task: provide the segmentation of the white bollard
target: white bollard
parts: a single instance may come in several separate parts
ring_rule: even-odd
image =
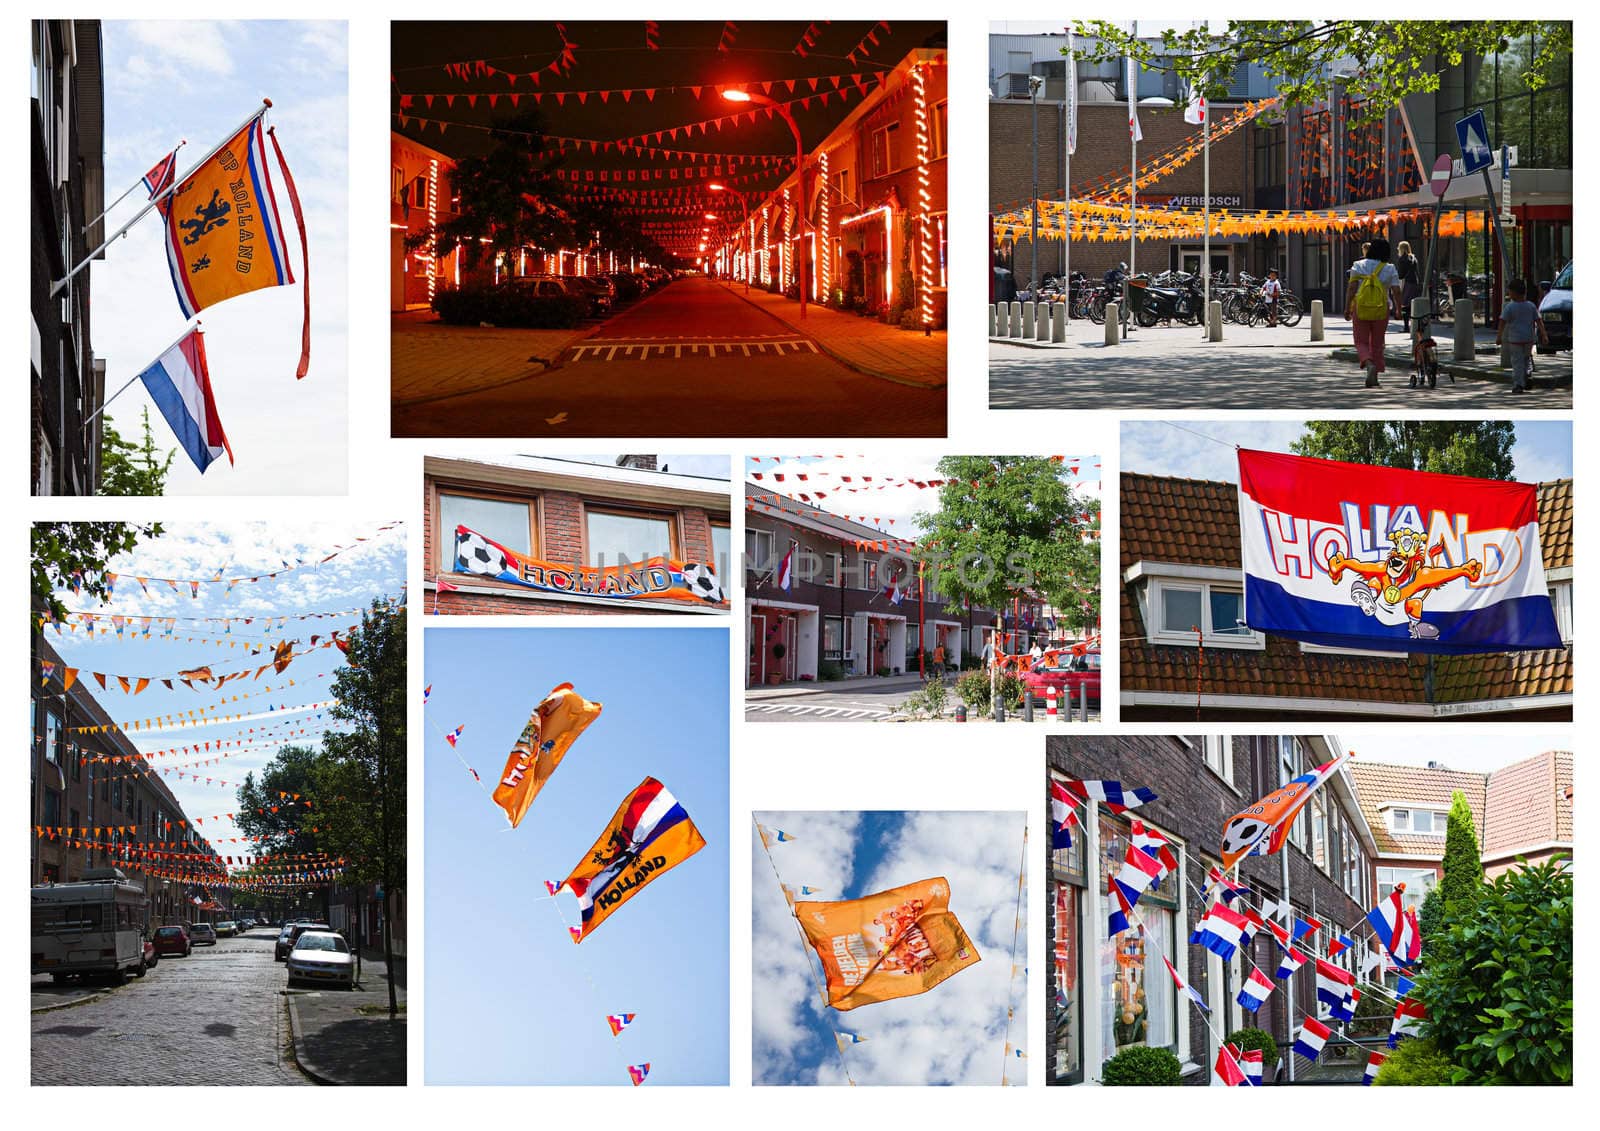
[[[1014,300],[1010,305],[1010,319],[1008,335],[1011,339],[1023,336],[1021,331],[1023,312],[1023,303]]]
[[[997,304],[990,303],[988,312],[989,328],[988,333],[990,338],[996,337],[997,319]]]
[[[1105,307],[1105,344],[1109,346],[1118,345],[1120,338],[1120,313],[1119,304],[1112,302],[1108,302]]]
[[[1051,327],[1050,340],[1052,344],[1064,344],[1066,333],[1066,316],[1067,302],[1051,304]]]
[[[1210,342],[1218,342],[1223,340],[1222,302],[1213,299],[1207,306],[1207,337]]]
[[[1310,340],[1316,342],[1325,340],[1324,313],[1323,301],[1319,298],[1311,301],[1310,310]]]
[[[1036,303],[1030,301],[1021,304],[1021,317],[1019,323],[1015,328],[1013,336],[1020,338],[1031,338],[1034,333],[1035,309]]]
[[[1473,306],[1470,300],[1464,298],[1456,300],[1454,307],[1454,323],[1452,360],[1457,361],[1473,361],[1475,354],[1475,335],[1473,321]]]
[[[1008,338],[1009,320],[1009,306],[1004,302],[995,304],[994,322],[995,326],[993,335],[1000,338]]]
[[[1035,341],[1048,342],[1050,334],[1049,326],[1052,303],[1047,302],[1041,302],[1036,305],[1035,313],[1034,334]]]
[[[1046,707],[1047,723],[1053,724],[1059,722],[1058,713],[1057,692],[1054,684],[1049,684],[1046,689]]]

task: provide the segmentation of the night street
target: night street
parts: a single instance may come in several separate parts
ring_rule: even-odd
[[[393,420],[394,435],[581,436],[644,434],[663,436],[728,436],[800,434],[822,436],[931,436],[945,433],[945,389],[911,387],[857,372],[832,359],[809,333],[803,335],[718,282],[692,277],[672,283],[603,323],[595,332],[567,347],[548,372],[524,359],[535,350],[517,350],[514,331],[502,347],[513,370],[528,376],[479,391],[397,404]],[[408,344],[451,329],[422,323],[394,333],[392,363],[397,376],[407,371]]]
[[[31,1014],[31,1082],[36,1085],[278,1085],[311,1083],[297,1068],[292,1051],[283,966],[272,959],[276,930],[267,928],[220,940],[215,947],[196,947],[190,957],[164,957],[146,976],[123,985],[52,986],[48,978],[34,979],[33,1007],[37,1010],[60,991],[63,1000],[83,1000],[81,1004]],[[105,991],[103,996],[84,1001],[82,989]]]

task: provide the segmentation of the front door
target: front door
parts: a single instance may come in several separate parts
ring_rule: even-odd
[[[749,655],[747,675],[747,686],[758,686],[765,683],[766,661],[766,616],[752,613],[749,618],[747,641],[749,646]]]

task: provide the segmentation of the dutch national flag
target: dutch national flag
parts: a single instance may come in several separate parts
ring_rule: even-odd
[[[1309,917],[1296,917],[1294,921],[1293,935],[1296,940],[1302,939],[1307,935],[1322,931],[1323,925],[1319,920]]]
[[[1283,947],[1283,954],[1276,972],[1276,978],[1285,979],[1293,975],[1307,960],[1306,955],[1292,947]]]
[[[1316,993],[1318,1001],[1328,1006],[1337,1013],[1354,991],[1354,974],[1319,958],[1315,960],[1316,980]]]
[[[1122,869],[1115,878],[1115,883],[1128,903],[1135,904],[1143,893],[1158,885],[1166,873],[1161,862],[1156,858],[1137,848],[1130,845],[1127,851]]]
[[[1378,1073],[1379,1069],[1386,1059],[1385,1055],[1373,1051],[1369,1056],[1368,1063],[1364,1075],[1363,1084],[1370,1086]]]
[[[231,466],[233,456],[218,415],[209,377],[202,334],[194,328],[139,375],[151,399],[198,470],[203,473],[215,459],[226,453]]]
[[[1106,779],[1102,780],[1067,780],[1063,784],[1067,791],[1081,802],[1093,801],[1105,804],[1108,810],[1115,814],[1120,814],[1128,810],[1157,800],[1157,794],[1145,787],[1125,789],[1120,781]]]
[[[1294,1051],[1306,1059],[1316,1061],[1331,1033],[1331,1028],[1307,1016],[1295,1040],[1293,1047]]]
[[[1072,829],[1079,824],[1073,796],[1058,782],[1052,781],[1050,785],[1051,797],[1052,849],[1057,850],[1072,848]]]
[[[780,589],[787,591],[792,590],[793,576],[793,561],[794,549],[792,545],[784,556],[777,572],[776,580]]]
[[[1200,944],[1226,961],[1231,959],[1244,938],[1248,924],[1244,917],[1218,902],[1212,906],[1199,921],[1190,939],[1191,944]]]
[[[1257,968],[1253,968],[1236,1000],[1242,1007],[1254,1014],[1272,993],[1273,982]]]
[[[1264,1052],[1260,1049],[1253,1049],[1244,1052],[1242,1056],[1242,1066],[1247,1081],[1250,1086],[1262,1086],[1264,1071]]]

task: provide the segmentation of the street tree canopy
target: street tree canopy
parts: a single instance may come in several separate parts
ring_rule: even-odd
[[[458,200],[456,216],[437,225],[437,243],[443,247],[459,241],[468,267],[477,266],[485,251],[508,252],[524,246],[557,247],[572,240],[573,224],[564,202],[564,187],[554,174],[560,159],[546,157],[541,117],[530,108],[496,126],[492,132],[495,145],[486,155],[460,158],[452,175]]]
[[[103,496],[158,496],[163,493],[165,481],[177,450],[169,448],[161,459],[155,444],[147,405],[142,411],[142,439],[139,443],[123,438],[113,425],[109,415],[104,418],[101,451],[101,478],[98,493]]]
[[[1441,70],[1471,55],[1481,56],[1499,53],[1516,67],[1526,88],[1534,91],[1569,75],[1574,25],[1560,21],[1306,20],[1230,21],[1222,28],[1163,28],[1158,43],[1135,38],[1127,26],[1104,20],[1074,21],[1074,33],[1086,40],[1071,53],[1083,62],[1133,57],[1143,66],[1171,70],[1187,83],[1198,85],[1212,101],[1226,98],[1239,66],[1257,63],[1276,84],[1279,95],[1290,105],[1307,105],[1326,98],[1330,75],[1342,71],[1355,74],[1350,92],[1363,102],[1357,113],[1362,120],[1375,119],[1409,95],[1438,91]]]
[[[131,550],[141,540],[160,536],[162,529],[159,523],[140,524],[112,522],[62,522],[58,523],[34,523],[31,532],[31,590],[35,605],[48,608],[55,619],[64,619],[68,610],[55,596],[56,590],[77,586],[101,603],[108,597],[104,573],[108,562],[117,555]]]
[[[1295,454],[1309,457],[1487,479],[1510,480],[1516,467],[1512,454],[1516,438],[1514,424],[1508,421],[1311,421],[1304,434],[1289,445]]]

